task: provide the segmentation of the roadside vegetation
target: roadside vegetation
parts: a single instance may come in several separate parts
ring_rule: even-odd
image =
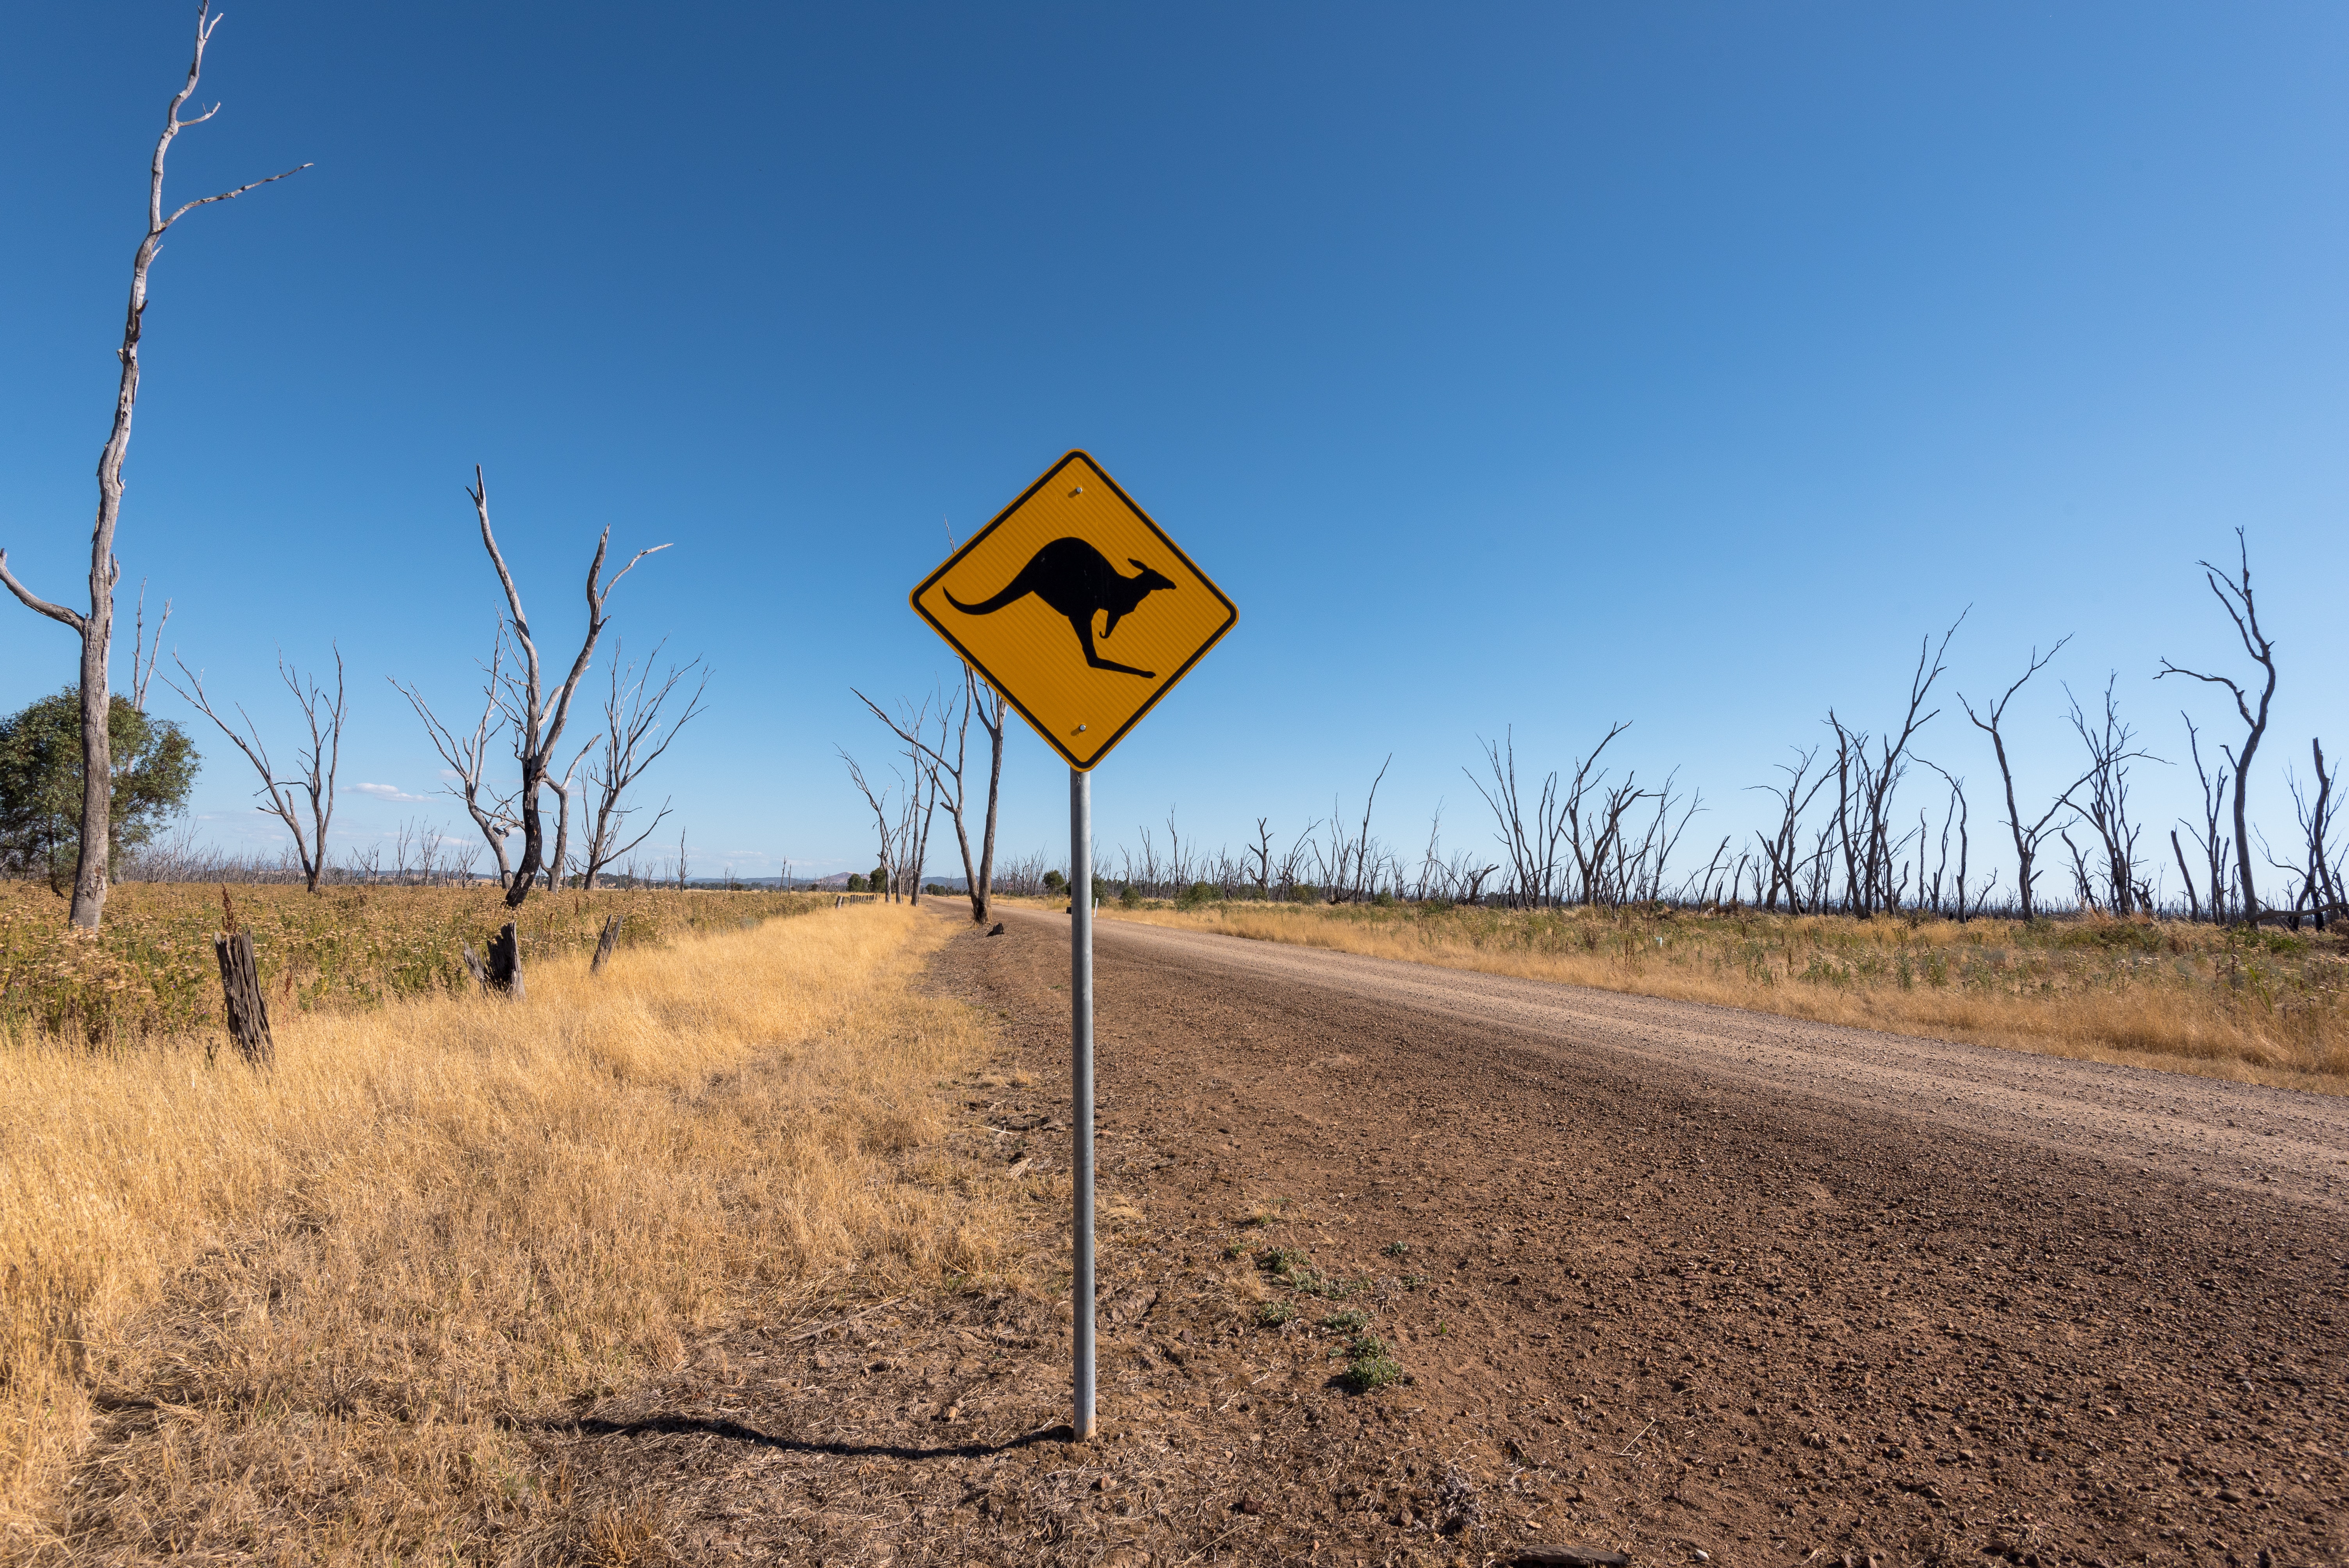
[[[1775,914],[1750,910],[1700,912],[1663,905],[1525,911],[1402,901],[1310,905],[1199,896],[1177,902],[1138,899],[1103,903],[1106,917],[1740,1008],[2091,1059],[2132,1062],[2349,1093],[2349,952],[2339,934],[2085,914],[2036,921]]]
[[[208,1068],[183,1035],[109,1051],[16,1026],[0,1051],[0,1522],[13,1559],[222,1554],[319,1561],[469,1560],[528,1543],[563,1480],[534,1462],[530,1434],[636,1375],[677,1365],[691,1342],[730,1321],[787,1322],[828,1302],[987,1274],[1001,1252],[1001,1213],[937,1146],[947,1103],[937,1086],[982,1060],[989,1037],[967,1008],[915,994],[907,982],[948,928],[905,907],[870,903],[740,929],[779,901],[689,893],[612,896],[669,942],[624,950],[595,975],[578,941],[599,914],[556,895],[530,905],[550,916],[523,1002],[451,993],[440,970],[411,985],[389,958],[350,956],[326,1005],[280,1016],[274,1071],[253,1070],[226,1052]],[[396,953],[489,918],[497,892],[376,894],[346,913],[373,935],[334,947],[326,928],[337,900],[282,889],[287,908],[319,911],[320,924],[285,929],[337,954]],[[108,934],[137,930],[144,897],[160,943],[203,907],[188,890],[122,889]],[[280,942],[271,975],[316,974]],[[256,898],[248,918],[265,930],[275,907]]]
[[[0,1041],[19,1045],[54,1037],[107,1048],[193,1039],[221,1029],[222,995],[212,936],[228,926],[250,932],[273,1020],[305,1013],[352,1011],[389,1001],[460,993],[471,985],[460,954],[465,944],[484,949],[504,922],[515,921],[527,964],[591,949],[606,917],[622,916],[619,946],[646,947],[833,904],[829,894],[638,889],[546,893],[517,914],[494,883],[468,887],[330,886],[312,895],[299,884],[207,885],[126,883],[113,889],[108,922],[97,934],[79,932],[60,918],[61,901],[38,882],[0,882]]]

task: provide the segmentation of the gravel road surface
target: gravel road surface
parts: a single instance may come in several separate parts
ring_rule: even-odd
[[[1105,919],[1097,924],[1096,951],[1135,964],[1178,965],[1226,975],[1236,983],[1311,990],[1492,1032],[1496,1044],[1512,1050],[1566,1053],[1634,1078],[1651,1066],[1703,1077],[1726,1089],[1913,1119],[1919,1125],[1963,1130],[2007,1143],[2062,1151],[2305,1202],[2337,1217],[2349,1202],[2349,1099],[1814,1023],[1724,1007],[1618,994]]]

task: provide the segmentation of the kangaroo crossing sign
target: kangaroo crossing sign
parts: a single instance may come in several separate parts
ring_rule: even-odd
[[[1086,452],[1071,450],[912,592],[911,605],[1079,771],[1091,769],[1237,620],[1237,607]]]

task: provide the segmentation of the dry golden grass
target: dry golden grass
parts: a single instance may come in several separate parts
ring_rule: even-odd
[[[1102,906],[1107,917],[1642,995],[1716,1004],[1827,1022],[2337,1093],[2349,1093],[2349,961],[2334,937],[2095,917],[2032,923],[1982,918],[1969,923],[1691,912],[1538,911],[1210,901],[1191,908]]]
[[[838,1295],[922,1287],[989,1268],[1002,1243],[1001,1208],[970,1201],[941,1150],[945,1079],[973,1068],[989,1047],[976,1014],[909,989],[908,979],[951,928],[904,907],[867,904],[621,954],[592,978],[582,955],[536,964],[523,1004],[432,995],[364,1012],[300,1014],[279,1026],[276,1070],[264,1075],[184,1049],[106,1052],[19,1041],[0,1058],[0,1557],[125,1562],[185,1553],[315,1563],[508,1555],[561,1482],[533,1467],[529,1430],[645,1370],[675,1365],[689,1338],[723,1320],[788,1318]]]
[[[624,915],[621,946],[657,945],[679,936],[737,928],[745,921],[832,906],[831,895],[750,891],[636,889],[536,892],[519,912],[507,910],[498,887],[330,886],[313,896],[297,885],[243,884],[226,891],[240,926],[251,934],[272,1014],[371,1007],[388,999],[465,990],[461,946],[483,947],[503,922],[515,921],[527,963],[593,945],[606,915]],[[126,883],[112,889],[100,933],[87,936],[67,925],[67,903],[41,882],[0,880],[0,1038],[69,1035],[97,1046],[122,1046],[218,1028],[221,998],[212,937],[223,924],[223,889],[209,884]]]

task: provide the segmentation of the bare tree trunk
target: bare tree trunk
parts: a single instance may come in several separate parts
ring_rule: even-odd
[[[257,809],[278,818],[288,829],[309,892],[315,894],[327,865],[326,839],[335,805],[339,757],[339,740],[347,715],[343,661],[336,648],[337,683],[331,705],[314,678],[305,688],[297,671],[279,658],[279,674],[303,709],[310,738],[309,750],[296,753],[302,770],[294,780],[276,780],[269,756],[250,717],[239,707],[244,734],[228,725],[211,705],[199,676],[175,656],[175,662],[190,684],[187,689],[169,682],[174,691],[210,719],[234,743],[260,776],[267,805]],[[309,823],[307,833],[295,798],[297,790],[307,796]]]
[[[2166,660],[2156,679],[2175,674],[2228,688],[2247,730],[2240,753],[2226,752],[2234,769],[2233,817],[2236,865],[2240,881],[2241,918],[2255,925],[2261,913],[2251,871],[2247,811],[2247,773],[2265,731],[2277,679],[2272,641],[2265,636],[2258,623],[2244,530],[2238,529],[2240,580],[2226,579],[2207,561],[2200,562],[2209,586],[2234,624],[2245,650],[2265,674],[2255,711],[2240,685],[2229,676],[2208,675],[2178,666]]]
[[[549,697],[543,687],[541,656],[512,578],[492,533],[487,505],[485,477],[477,464],[475,486],[467,492],[475,504],[481,538],[505,594],[512,633],[524,660],[523,676],[506,680],[507,715],[515,729],[516,756],[523,773],[517,799],[524,845],[505,894],[508,908],[518,908],[526,900],[543,861],[543,827],[539,803],[575,693],[608,620],[607,601],[620,580],[646,557],[671,546],[665,544],[642,550],[607,581],[600,577],[608,549],[608,527],[600,535],[585,583],[589,622],[579,650],[565,678]]]
[[[1001,694],[990,686],[981,692],[976,673],[966,667],[966,679],[978,719],[989,737],[989,763],[983,837],[978,879],[981,904],[975,903],[974,922],[984,923],[990,918],[1007,717],[1006,702]]]
[[[2026,682],[2051,661],[2070,639],[2068,634],[2057,642],[2043,658],[2033,648],[2025,671],[1995,703],[1986,705],[1987,719],[1975,712],[1961,693],[1959,700],[1971,721],[1991,737],[2002,776],[2010,827],[2018,861],[2018,894],[2021,916],[2026,923],[2034,917],[2035,853],[2056,813],[2070,804],[2070,797],[2085,779],[2065,789],[2042,817],[2028,827],[2021,823],[2016,801],[2013,772],[2001,726],[2006,707]]]
[[[123,473],[140,377],[140,349],[150,270],[164,233],[191,210],[237,196],[305,169],[306,165],[184,204],[166,217],[162,207],[167,151],[178,132],[211,119],[220,106],[185,121],[178,117],[199,83],[205,48],[220,19],[208,16],[208,4],[200,5],[187,80],[167,107],[166,122],[151,154],[148,230],[135,253],[123,336],[118,353],[120,369],[111,428],[98,465],[98,495],[88,576],[89,609],[82,613],[40,600],[7,572],[5,550],[0,550],[0,580],[26,607],[73,628],[81,639],[79,682],[83,783],[78,853],[70,919],[81,930],[98,930],[108,892],[111,810],[110,696],[108,676],[115,587],[120,573],[112,549],[124,487]]]
[[[942,700],[940,739],[934,745],[922,738],[924,722],[918,716],[902,720],[892,717],[860,691],[852,692],[913,751],[917,773],[927,771],[933,789],[931,810],[943,803],[950,817],[964,867],[974,923],[989,922],[1004,741],[1005,703],[999,693],[983,685],[966,665],[959,719],[949,715],[952,699]],[[978,851],[974,855],[968,818],[970,800],[966,783],[968,726],[975,716],[989,738],[989,761],[984,821]],[[956,749],[951,760],[946,756],[945,745],[950,733]],[[926,817],[921,837],[926,850],[928,828]]]
[[[2105,852],[2109,908],[2116,915],[2126,916],[2135,912],[2137,827],[2127,819],[2127,763],[2133,760],[2160,760],[2143,751],[2129,748],[2135,733],[2119,718],[2116,701],[2116,675],[2108,677],[2101,727],[2093,727],[2075,698],[2071,701],[2069,718],[2089,753],[2089,768],[2084,780],[2087,804],[2074,809],[2100,837]]]
[[[2169,834],[2189,904],[2189,919],[2199,922],[2200,918],[2200,910],[2192,874],[2188,866],[2176,830],[2172,828]]]
[[[485,959],[477,955],[469,944],[462,948],[461,957],[480,989],[509,996],[517,1001],[524,999],[526,993],[520,961],[517,925],[511,921],[502,925],[498,938],[491,944]]]
[[[558,821],[552,859],[545,874],[548,892],[560,891],[567,868],[567,846],[572,802],[571,793],[580,763],[595,743],[592,741],[577,754],[560,784],[554,782],[550,772],[547,786],[557,794],[559,801]]]

